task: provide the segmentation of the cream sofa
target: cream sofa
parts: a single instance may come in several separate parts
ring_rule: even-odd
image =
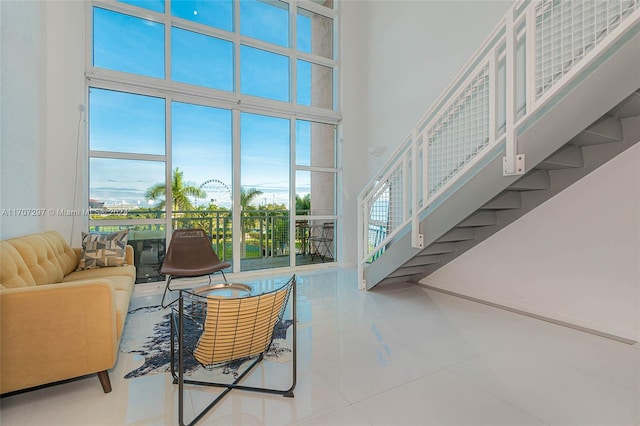
[[[53,230],[41,233],[0,241],[0,394],[96,373],[105,393],[111,392],[111,387],[108,372],[115,364],[123,328],[136,275],[132,246],[126,246],[126,265],[76,271],[82,250],[70,248],[61,235]]]

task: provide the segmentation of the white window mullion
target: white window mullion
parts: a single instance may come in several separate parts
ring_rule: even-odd
[[[341,70],[339,65],[340,63],[341,53],[339,40],[341,40],[340,21],[340,15],[336,14],[333,18],[334,25],[333,28],[333,55],[335,64],[333,68],[333,110],[340,114],[341,109],[339,93],[341,93],[342,84],[341,81]],[[335,7],[340,7],[340,3],[338,1]]]
[[[241,64],[240,49],[241,45],[240,28],[240,8],[239,1],[234,1],[233,6],[233,28],[234,32],[233,36],[234,50],[234,92],[238,101],[238,105],[240,101],[239,97],[241,92],[240,78],[241,70]]]
[[[111,1],[93,0],[92,6],[137,17],[159,23],[164,23],[166,18],[164,17],[170,14],[170,5],[169,0],[167,0],[167,3],[165,11],[169,10],[166,14],[143,8],[136,7],[119,1]]]
[[[289,45],[291,46],[289,58],[290,62],[290,103],[293,105],[297,105],[297,61],[298,57],[297,46],[297,10],[296,3],[294,2],[289,4]]]
[[[171,44],[172,30],[170,12],[171,0],[166,0],[165,8],[170,10],[165,9],[164,29],[165,39],[165,76],[164,80],[168,82],[172,80],[172,71],[171,67],[172,61]]]
[[[165,208],[166,212],[165,221],[165,235],[167,243],[166,248],[171,240],[172,231],[173,203],[172,184],[173,180],[172,161],[172,99],[170,95],[165,98],[165,153],[166,157],[165,168]],[[168,82],[172,81],[172,73],[171,64],[172,63],[171,38],[172,32],[170,14],[171,16],[171,0],[165,2],[164,26],[165,42],[165,75],[164,81]]]
[[[289,239],[288,243],[290,248],[289,253],[290,260],[289,265],[295,265],[296,257],[296,249],[295,245],[296,231],[296,196],[297,190],[296,174],[297,170],[296,163],[296,141],[297,135],[296,131],[297,123],[295,119],[290,119],[290,169],[289,188],[290,186],[289,199],[290,210],[289,219]]]
[[[242,232],[240,204],[241,180],[241,149],[240,116],[240,110],[234,109],[232,112],[232,156],[233,160],[232,171],[232,244],[233,273],[241,272],[241,240],[240,236]]]
[[[97,158],[123,159],[130,160],[149,161],[153,161],[164,162],[166,158],[164,155],[147,154],[133,153],[129,153],[106,151],[90,150],[89,153],[90,157]]]
[[[167,242],[169,242],[173,230],[172,227],[173,204],[172,185],[173,180],[172,169],[172,100],[169,95],[165,100],[165,152],[166,156],[165,169],[165,196],[166,200],[165,204],[166,214],[166,234]]]

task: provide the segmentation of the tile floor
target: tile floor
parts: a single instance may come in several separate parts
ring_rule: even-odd
[[[628,345],[407,284],[386,286],[370,293],[357,290],[355,269],[333,269],[298,275],[299,338],[298,381],[294,399],[233,391],[198,424],[205,425],[598,425],[640,425],[640,347]],[[172,384],[168,374],[160,374],[125,380],[122,375],[141,364],[141,360],[121,352],[116,366],[110,373],[114,392],[103,395],[97,378],[92,377],[4,398],[0,402],[0,422],[3,426],[26,425],[177,425],[177,386]],[[287,383],[290,363],[265,362],[248,380],[276,385]],[[202,407],[216,390],[199,388],[187,392],[187,422],[193,406]],[[132,299],[132,306],[157,303],[157,296],[137,296]]]

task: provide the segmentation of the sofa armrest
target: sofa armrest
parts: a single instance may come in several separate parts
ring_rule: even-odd
[[[118,343],[115,306],[116,298],[114,286],[108,279],[91,279],[80,281],[0,290],[0,332],[2,348],[0,361],[1,373],[1,393],[107,370],[114,366],[117,357]]]
[[[131,245],[127,245],[125,249],[126,249],[126,261],[127,265],[135,265],[134,262],[134,253],[133,246]]]

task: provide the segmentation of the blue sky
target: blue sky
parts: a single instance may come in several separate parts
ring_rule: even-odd
[[[185,179],[199,185],[206,181],[219,181],[231,186],[232,167],[232,115],[230,110],[174,102],[165,106],[165,99],[92,88],[90,92],[90,150],[132,153],[165,154],[165,108],[170,108],[172,117],[172,165],[183,170]],[[94,66],[165,79],[164,25],[102,9],[94,8]],[[260,202],[288,204],[290,141],[289,120],[241,112],[241,186],[254,187],[265,192]],[[173,27],[171,33],[172,60],[170,80],[231,92],[235,90],[233,78],[233,44],[229,41]],[[164,163],[146,161],[94,159],[90,163],[90,197],[113,203],[148,204],[143,195],[147,188],[164,179]],[[288,57],[241,45],[240,93],[287,102],[291,101]],[[281,46],[288,46],[288,15],[286,9],[260,2],[243,0],[240,4],[241,34]],[[233,26],[231,0],[172,2],[172,13],[180,17],[227,30]],[[309,165],[309,123],[298,121],[296,125],[297,139],[297,165]],[[310,66],[299,66],[298,94],[297,103],[310,105],[311,83]],[[298,14],[298,49],[310,52],[310,18]],[[163,1],[124,1],[131,4],[160,12],[164,10]],[[298,173],[297,189],[301,195],[309,188],[308,173]],[[206,189],[216,190],[215,185],[208,185]],[[208,204],[208,199],[196,202]],[[227,204],[218,199],[218,204]]]

